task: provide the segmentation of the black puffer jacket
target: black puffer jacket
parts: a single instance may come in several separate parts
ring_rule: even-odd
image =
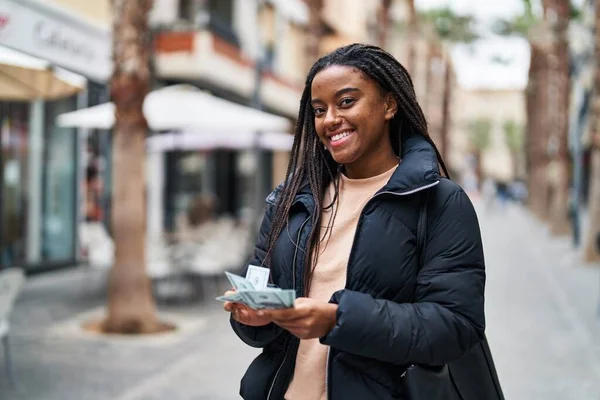
[[[328,400],[404,399],[401,376],[409,364],[441,365],[458,358],[482,339],[484,332],[484,295],[485,275],[483,251],[477,218],[471,202],[461,188],[452,182],[439,176],[437,161],[433,149],[422,137],[413,135],[403,142],[403,160],[387,184],[367,204],[361,213],[347,268],[347,281],[345,289],[335,293],[330,301],[339,304],[336,327],[320,341],[330,347],[327,370]],[[251,346],[265,348],[253,362],[242,380],[240,394],[246,400],[281,400],[292,377],[299,340],[274,324],[263,327],[248,327],[232,320],[232,326],[240,338]],[[311,229],[312,195],[306,187],[297,197],[290,213],[288,226],[278,240],[272,254],[271,266],[274,283],[283,288],[295,288],[298,296],[305,296],[302,280],[305,251]],[[418,223],[420,192],[426,189],[430,190],[427,223],[427,241],[424,251],[424,265],[420,269],[416,252],[416,228]],[[279,191],[275,190],[267,200],[269,204],[262,225],[252,264],[260,265],[264,258],[273,209]]]

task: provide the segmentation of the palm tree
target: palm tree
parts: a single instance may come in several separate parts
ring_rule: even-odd
[[[513,162],[513,173],[516,179],[519,175],[519,167],[523,152],[524,139],[522,127],[513,120],[508,120],[503,124],[503,128],[505,135],[506,142],[511,153],[511,157]]]
[[[540,218],[544,220],[549,217],[550,213],[547,201],[548,194],[547,169],[548,162],[547,147],[549,122],[548,121],[548,63],[551,37],[544,20],[538,18],[534,15],[531,0],[523,0],[525,12],[512,20],[498,20],[494,26],[496,33],[508,36],[518,36],[528,40],[530,47],[530,65],[528,75],[528,83],[525,93],[527,122],[525,143],[526,161],[528,181],[529,201],[528,205],[531,211]]]
[[[591,125],[593,137],[592,140],[592,159],[591,186],[589,200],[588,202],[589,206],[590,224],[586,239],[584,254],[584,260],[588,262],[596,262],[600,261],[600,133],[600,93],[600,56],[600,16],[600,7],[596,4],[595,17],[595,46],[596,60],[593,99],[591,103],[593,108]]]
[[[407,27],[408,25],[407,39],[408,51],[407,64],[407,68],[410,74],[414,76],[416,69],[416,45],[418,26],[417,16],[416,15],[415,0],[407,0],[408,10],[408,20]]]
[[[479,183],[482,179],[482,161],[484,152],[488,149],[491,143],[492,123],[488,118],[480,118],[467,123],[467,130],[469,133],[470,144],[476,160],[476,174]]]
[[[550,166],[553,177],[551,188],[551,215],[550,226],[553,234],[565,234],[570,232],[571,227],[569,217],[569,154],[568,146],[570,77],[569,64],[568,33],[569,20],[571,13],[570,0],[544,0],[547,15],[553,12],[554,16],[550,18],[554,35],[550,64],[550,82],[551,94],[549,98],[549,106],[547,114],[550,124],[549,148],[552,158]]]
[[[306,0],[309,10],[309,21],[306,50],[307,68],[308,70],[320,56],[320,42],[323,35],[323,23],[322,18],[323,0]]]
[[[378,35],[379,33],[378,41],[378,45],[382,48],[386,48],[388,33],[389,35],[389,30],[390,12],[392,0],[381,0],[379,15],[380,20],[379,23]]]
[[[471,43],[479,37],[474,30],[474,18],[469,15],[458,15],[449,7],[438,8],[419,14],[420,25],[424,27],[428,27],[430,32],[429,37],[428,67],[426,76],[427,86],[427,95],[425,101],[425,107],[431,104],[432,97],[434,93],[432,71],[432,63],[434,58],[439,57],[443,64],[443,73],[441,93],[441,109],[439,114],[440,120],[437,124],[433,121],[432,128],[436,125],[438,129],[437,136],[439,140],[440,149],[443,158],[447,161],[449,154],[449,140],[451,121],[451,104],[453,84],[453,72],[451,58],[446,48],[453,44],[460,43]],[[437,115],[433,111],[432,115]]]
[[[108,315],[102,325],[104,332],[134,334],[155,332],[163,328],[156,318],[156,308],[151,292],[150,284],[145,271],[145,231],[146,225],[145,172],[145,141],[148,128],[142,109],[144,99],[149,90],[150,78],[149,64],[150,50],[148,27],[148,16],[153,0],[112,0],[114,20],[113,25],[113,52],[114,68],[111,84],[111,95],[116,107],[116,119],[113,131],[113,170],[118,172],[114,176],[112,223],[116,248],[115,263],[109,274],[108,301]]]

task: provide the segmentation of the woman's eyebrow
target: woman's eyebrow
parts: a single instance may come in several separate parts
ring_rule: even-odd
[[[346,87],[336,91],[335,96],[336,97],[338,97],[342,95],[347,93],[356,92],[360,91],[360,89],[352,87]],[[317,103],[320,102],[324,102],[320,99],[316,98],[311,100],[311,104]]]

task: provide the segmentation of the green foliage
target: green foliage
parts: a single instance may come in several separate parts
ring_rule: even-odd
[[[507,142],[508,146],[512,152],[517,152],[522,151],[524,143],[524,132],[523,127],[512,120],[508,120],[504,122],[503,127]]]
[[[485,118],[479,118],[468,123],[467,128],[469,132],[470,138],[470,142],[473,148],[479,152],[483,152],[490,146],[491,142],[492,123],[489,119]]]
[[[527,38],[531,29],[539,22],[539,17],[534,15],[531,0],[523,0],[525,10],[523,14],[518,16],[511,20],[501,19],[496,20],[492,25],[492,30],[497,34],[505,36],[519,36]],[[570,14],[569,16],[571,20],[581,20],[583,16],[582,14],[582,10],[571,2],[570,5]]]
[[[572,20],[581,21],[583,18],[583,13],[582,9],[577,7],[572,1],[570,4],[570,13],[569,18]]]
[[[528,38],[529,33],[532,27],[537,23],[537,19],[532,15],[524,14],[526,15],[520,15],[511,20],[504,19],[500,19],[494,22],[492,26],[492,30],[497,34],[505,36],[518,36]]]
[[[441,40],[456,43],[471,43],[479,37],[474,28],[474,17],[470,15],[457,15],[451,8],[447,7],[433,9],[419,13],[418,18],[421,23],[430,25],[436,34]]]
[[[497,34],[505,36],[519,36],[527,38],[532,27],[537,24],[538,18],[534,15],[531,0],[523,0],[525,10],[523,14],[518,16],[511,20],[503,19],[499,19],[494,22],[491,29]]]

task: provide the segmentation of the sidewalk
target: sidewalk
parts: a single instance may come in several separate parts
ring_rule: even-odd
[[[539,400],[600,400],[600,319],[596,313],[600,286],[600,269],[598,265],[581,266],[580,258],[572,248],[569,238],[552,238],[540,223],[520,208],[509,208],[506,213],[487,214],[480,212],[487,264],[487,287],[486,308],[488,324],[487,333],[507,399]]]
[[[179,333],[145,338],[102,337],[82,333],[78,328],[80,322],[101,314],[104,301],[102,276],[90,271],[71,270],[32,278],[28,283],[18,302],[13,321],[12,341],[18,384],[18,395],[8,392],[5,374],[0,368],[0,399],[37,400],[151,400],[165,399],[226,400],[238,399],[239,379],[257,351],[242,344],[230,330],[227,318],[216,303],[161,306],[161,316],[181,326]],[[596,315],[600,276],[600,268],[580,266],[568,240],[550,238],[543,227],[519,208],[509,208],[505,214],[480,214],[488,268],[487,303],[488,335],[507,400],[596,400],[600,398],[600,320]]]

